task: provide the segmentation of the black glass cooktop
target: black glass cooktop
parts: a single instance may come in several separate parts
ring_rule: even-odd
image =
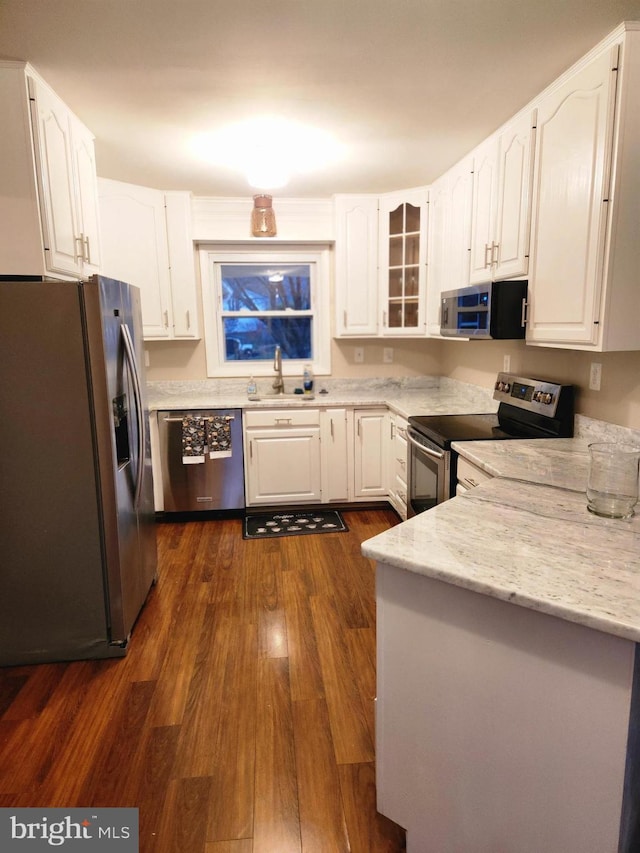
[[[499,424],[498,414],[474,414],[414,416],[409,418],[409,423],[415,430],[441,447],[448,448],[452,441],[473,440],[503,439],[516,437],[515,433],[507,430]]]

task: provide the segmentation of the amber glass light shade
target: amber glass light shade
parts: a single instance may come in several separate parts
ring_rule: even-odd
[[[253,197],[254,199],[254,207],[252,211],[251,222],[252,235],[255,237],[273,237],[277,235],[275,214],[272,207],[272,197],[269,195],[257,195]]]

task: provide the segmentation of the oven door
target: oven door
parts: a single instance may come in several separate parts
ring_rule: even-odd
[[[408,457],[408,480],[407,513],[408,517],[412,517],[437,505],[450,497],[450,451],[442,449],[409,426],[407,432],[407,437],[409,450]]]

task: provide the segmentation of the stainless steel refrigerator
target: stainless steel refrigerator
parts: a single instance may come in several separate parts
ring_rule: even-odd
[[[0,281],[0,666],[42,662],[122,656],[156,574],[156,546],[148,418],[145,395],[139,290],[127,284],[99,276],[84,282]]]

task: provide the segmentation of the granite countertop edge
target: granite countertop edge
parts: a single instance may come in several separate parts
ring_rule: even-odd
[[[600,519],[587,511],[585,490],[588,459],[587,447],[590,440],[638,438],[636,431],[576,416],[576,438],[562,439],[477,442],[456,442],[453,449],[495,477],[485,483],[362,543],[362,553],[374,560],[636,642],[640,642],[640,515],[628,520]]]

